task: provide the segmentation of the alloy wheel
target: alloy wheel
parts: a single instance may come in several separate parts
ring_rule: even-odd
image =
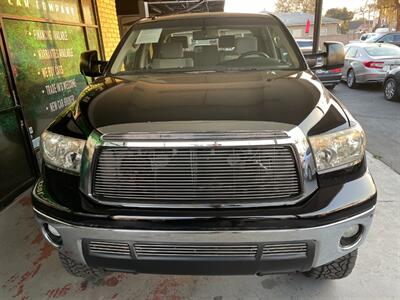
[[[389,79],[386,83],[385,88],[385,93],[386,99],[391,100],[395,97],[396,91],[396,83],[393,79]]]

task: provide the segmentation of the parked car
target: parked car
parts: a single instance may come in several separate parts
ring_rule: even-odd
[[[400,32],[388,32],[386,33],[377,33],[374,35],[365,40],[365,42],[374,43],[387,43],[392,44],[398,46],[400,46]]]
[[[346,53],[344,67],[342,68],[343,78],[347,83],[348,87],[355,88],[360,84],[367,83],[381,83],[385,80],[386,72],[384,68],[385,62],[398,58],[400,58],[400,48],[396,46],[388,44],[358,43],[359,44],[352,43],[347,45],[345,49]]]
[[[359,41],[365,41],[379,34],[380,33],[365,33],[361,35]]]
[[[298,45],[300,49],[304,54],[311,53],[313,49],[313,40],[309,39],[297,39],[295,40]]]
[[[383,88],[385,98],[390,101],[395,101],[400,100],[400,66],[396,67],[398,68],[394,68],[389,71],[386,76],[384,82],[384,90]]]
[[[331,70],[323,69],[317,69],[316,68],[315,73],[317,76],[325,86],[329,89],[334,89],[336,85],[340,83],[342,77],[342,73],[341,68],[336,68]],[[306,55],[312,53],[313,45],[313,41],[309,39],[296,39],[296,43],[297,43],[301,51]]]
[[[332,90],[341,82],[342,76],[342,69],[340,68],[337,68],[329,70],[323,69],[319,69],[315,70],[315,73],[324,85],[326,87],[331,90]]]
[[[99,277],[106,271],[116,271],[140,273],[233,275],[302,272],[313,278],[337,279],[347,277],[354,268],[358,249],[365,240],[372,222],[376,200],[376,188],[366,165],[364,130],[332,94],[324,92],[324,86],[316,79],[287,28],[276,16],[265,14],[206,13],[159,17],[137,21],[122,40],[106,67],[98,60],[96,50],[81,54],[81,69],[84,75],[98,78],[84,90],[78,100],[52,123],[41,136],[41,151],[44,163],[42,176],[33,189],[33,205],[37,220],[46,239],[57,248],[64,268],[74,276]],[[344,48],[341,43],[326,42],[325,69],[336,69],[344,64]],[[184,53],[182,42],[172,38],[183,34],[196,39],[218,39],[218,45],[206,45],[192,53]]]

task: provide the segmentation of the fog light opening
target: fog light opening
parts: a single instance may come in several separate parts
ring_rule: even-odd
[[[363,231],[363,227],[361,225],[357,224],[353,224],[345,230],[340,240],[340,246],[343,248],[350,248],[356,245],[361,239]]]
[[[60,248],[62,245],[62,239],[60,233],[52,226],[46,223],[45,222],[42,226],[42,231],[44,236],[48,242],[52,245],[57,248]]]

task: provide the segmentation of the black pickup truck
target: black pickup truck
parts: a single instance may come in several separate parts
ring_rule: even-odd
[[[316,78],[286,27],[273,15],[209,13],[169,16],[140,20],[126,34],[109,62],[98,61],[97,52],[89,51],[81,55],[81,71],[87,76],[96,78],[82,93],[77,101],[54,121],[41,136],[41,151],[43,158],[43,173],[33,190],[33,207],[45,238],[59,250],[60,259],[66,270],[77,276],[96,277],[112,271],[139,273],[213,275],[258,274],[301,272],[313,278],[339,279],[350,274],[355,264],[358,248],[364,242],[372,221],[376,202],[376,188],[366,165],[365,147],[366,139],[362,128],[346,109]],[[344,52],[342,43],[327,42],[322,56],[326,70],[343,66]]]

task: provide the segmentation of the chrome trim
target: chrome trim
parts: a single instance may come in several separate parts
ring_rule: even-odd
[[[88,242],[88,249],[90,253],[97,254],[124,256],[131,256],[131,252],[129,244],[124,242],[103,241],[99,241],[93,240]]]
[[[202,243],[217,243],[221,244],[244,243],[286,243],[306,241],[313,241],[315,244],[315,256],[312,266],[315,267],[325,264],[345,255],[355,250],[364,242],[372,222],[375,206],[369,210],[347,219],[321,226],[305,228],[266,230],[206,231],[180,231],[136,230],[103,228],[76,226],[53,218],[42,213],[34,208],[36,218],[40,225],[47,223],[52,225],[60,234],[63,240],[63,244],[60,250],[68,253],[70,257],[84,264],[85,262],[82,245],[82,241],[86,239],[92,240],[115,241],[132,241],[132,242],[165,244],[172,243],[188,243],[198,245]],[[344,249],[340,246],[340,239],[348,227],[355,224],[362,225],[364,230],[361,237],[360,241],[348,248]]]
[[[239,258],[243,257],[252,258],[256,258],[258,250],[258,245],[250,244],[199,244],[161,243],[163,244],[155,243],[133,243],[133,248],[138,259],[153,257],[162,257],[166,258],[171,257],[185,258],[206,257],[218,257],[222,258],[231,257]]]
[[[294,257],[298,258],[305,257],[307,256],[308,248],[308,244],[304,242],[300,242],[296,243],[283,243],[267,244],[263,247],[262,252],[262,258],[272,258],[276,257],[278,258],[283,256],[288,257]]]
[[[86,195],[93,201],[104,205],[128,207],[155,208],[244,208],[294,205],[305,199],[317,190],[318,186],[316,175],[316,169],[311,148],[305,135],[299,127],[295,127],[288,131],[281,131],[280,138],[262,139],[250,139],[228,140],[223,139],[207,140],[160,140],[162,141],[152,140],[145,141],[125,140],[126,137],[135,137],[135,133],[126,133],[121,140],[110,141],[107,134],[102,134],[97,131],[93,131],[89,137],[83,154],[82,161],[80,189]],[[248,200],[237,203],[169,203],[165,200],[160,203],[122,202],[106,201],[97,199],[93,196],[92,185],[93,187],[92,176],[95,171],[96,161],[96,157],[95,153],[102,147],[129,147],[149,148],[153,147],[157,148],[174,147],[224,147],[247,146],[261,146],[264,145],[279,145],[291,147],[296,160],[301,192],[299,196],[286,201],[276,201]],[[192,133],[194,137],[199,133],[204,137],[205,132]],[[152,136],[163,136],[164,133],[158,132]],[[221,136],[221,132],[216,132],[215,136]],[[265,134],[272,132],[277,132],[265,130]],[[139,137],[146,133],[138,133]],[[178,138],[180,133],[175,133]],[[261,136],[264,131],[260,131]]]
[[[205,140],[209,139],[216,140],[235,140],[255,138],[260,139],[275,139],[288,138],[287,134],[277,130],[259,131],[241,130],[243,131],[219,132],[186,132],[168,131],[156,133],[152,132],[143,132],[121,133],[109,133],[103,135],[103,140],[113,142],[117,141],[121,142],[125,141],[140,140],[147,142],[153,140]]]

